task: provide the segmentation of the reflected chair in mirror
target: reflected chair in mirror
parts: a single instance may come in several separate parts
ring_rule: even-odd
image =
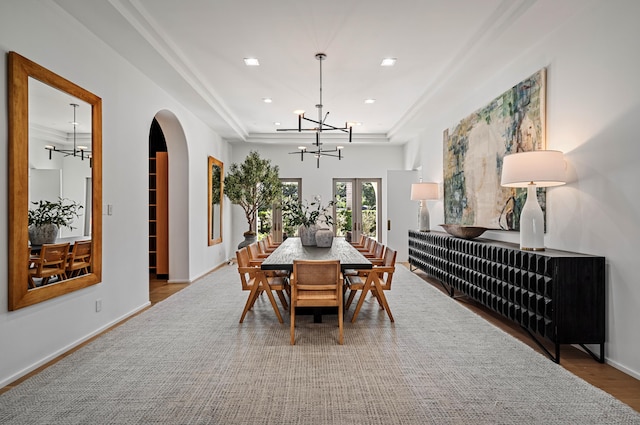
[[[31,245],[29,245],[28,248],[28,268],[29,272],[35,265],[33,261],[38,259],[40,254],[36,255],[33,254]],[[28,280],[28,288],[30,289],[34,289],[35,285],[33,280],[29,275]]]
[[[68,257],[68,261],[66,267],[66,273],[69,278],[79,276],[88,273],[91,266],[91,258],[92,240],[87,240],[85,241],[79,241],[75,242]]]
[[[354,323],[365,300],[367,293],[371,292],[380,306],[380,308],[385,310],[391,322],[394,322],[394,320],[384,292],[390,290],[397,256],[397,251],[386,247],[383,265],[374,265],[370,270],[360,270],[354,275],[345,276],[345,289],[350,291],[345,305],[345,309],[349,308],[357,292],[361,290],[361,294],[355,309],[351,322]]]
[[[29,262],[29,287],[34,288],[37,286],[43,286],[49,283],[51,278],[56,277],[60,281],[67,278],[66,271],[67,257],[69,253],[70,243],[62,243],[60,244],[44,244],[41,248],[39,257],[30,257]],[[40,279],[39,284],[36,284],[35,279]]]
[[[243,291],[250,291],[247,301],[244,308],[239,322],[243,323],[245,317],[248,311],[252,309],[259,295],[266,291],[273,308],[280,323],[283,323],[283,320],[271,291],[275,291],[279,298],[285,310],[289,307],[285,295],[289,293],[288,282],[287,277],[277,276],[269,276],[262,271],[259,265],[251,265],[248,250],[246,247],[236,251],[237,266]]]
[[[290,337],[290,344],[295,345],[295,327],[296,307],[338,307],[339,344],[343,344],[343,278],[341,272],[339,260],[294,260],[291,278]]]

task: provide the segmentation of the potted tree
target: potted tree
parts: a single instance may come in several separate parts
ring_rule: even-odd
[[[282,191],[278,166],[272,166],[270,160],[262,159],[257,151],[251,151],[242,164],[232,164],[224,180],[224,192],[233,204],[239,205],[243,208],[248,225],[248,230],[243,234],[246,239],[237,246],[240,248],[256,241],[255,222],[258,210],[271,206],[281,195]]]
[[[36,207],[28,211],[28,226],[29,238],[32,245],[41,245],[47,243],[55,243],[58,233],[60,227],[65,227],[73,229],[71,225],[74,220],[79,217],[79,212],[83,207],[75,201],[59,197],[57,201],[53,201],[41,200],[36,202],[32,202]]]
[[[301,204],[296,197],[287,197],[282,204],[282,210],[283,218],[288,226],[298,226],[298,235],[303,245],[311,246],[316,245],[316,234],[320,228],[319,223],[323,223],[330,227],[333,223],[333,218],[328,209],[334,205],[334,201],[329,202],[326,206],[322,206],[321,201],[318,196],[313,202],[309,203],[305,200]]]

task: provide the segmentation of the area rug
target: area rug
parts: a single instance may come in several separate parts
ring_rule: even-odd
[[[248,292],[242,292],[235,266],[227,266],[203,278],[108,333],[0,396],[0,423],[5,424],[461,424],[640,424],[640,414],[611,396],[580,379],[476,315],[425,282],[402,266],[398,266],[388,300],[396,321],[392,324],[373,298],[367,299],[355,325],[349,322],[354,306],[347,314],[344,346],[337,345],[337,316],[325,315],[320,325],[310,316],[298,316],[296,346],[289,345],[289,322],[278,323],[267,297],[262,296],[242,324],[238,323]]]

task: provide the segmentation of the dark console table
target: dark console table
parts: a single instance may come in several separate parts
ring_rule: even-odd
[[[605,323],[605,258],[601,257],[557,250],[534,251],[522,251],[514,244],[484,239],[467,240],[453,237],[442,232],[420,232],[410,230],[409,235],[409,263],[412,268],[418,268],[439,281],[452,297],[459,292],[520,325],[556,363],[560,363],[560,344],[579,344],[596,360],[604,363]],[[552,355],[539,340],[546,339],[555,345],[555,351]],[[599,356],[587,348],[585,344],[599,345]]]

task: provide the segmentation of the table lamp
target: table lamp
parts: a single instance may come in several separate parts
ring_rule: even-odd
[[[426,232],[430,232],[429,211],[425,201],[438,199],[438,184],[430,182],[421,182],[412,184],[411,189],[411,200],[420,200],[420,206],[418,220],[418,225],[419,231]]]
[[[565,184],[565,164],[562,152],[550,150],[535,150],[508,155],[503,158],[501,185],[505,187],[527,187],[527,197],[520,216],[520,249],[534,251],[544,251],[544,216],[536,195],[536,188],[556,186]]]

